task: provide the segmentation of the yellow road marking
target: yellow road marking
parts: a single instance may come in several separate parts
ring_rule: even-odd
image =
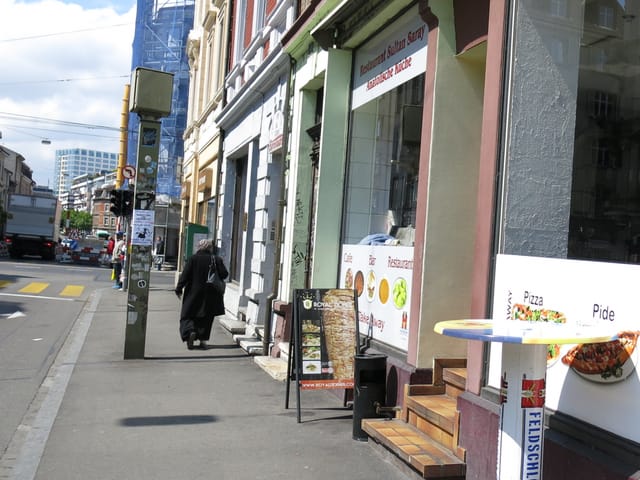
[[[36,293],[40,293],[44,290],[49,286],[49,283],[37,282],[32,282],[18,291],[21,293],[30,293],[32,294]]]
[[[8,285],[12,283],[11,282],[7,280],[0,280],[0,288],[3,288]]]
[[[76,296],[76,297],[81,295],[85,287],[84,286],[76,285],[67,285],[62,291],[60,294],[62,296]]]

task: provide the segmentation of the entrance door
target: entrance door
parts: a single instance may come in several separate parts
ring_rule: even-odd
[[[231,246],[230,271],[230,277],[232,281],[239,282],[241,273],[242,245],[244,233],[246,229],[247,216],[244,207],[247,161],[249,161],[246,156],[235,161],[235,182],[233,194],[233,208],[232,231]]]

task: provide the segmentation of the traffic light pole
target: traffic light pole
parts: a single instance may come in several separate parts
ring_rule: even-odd
[[[150,273],[152,266],[152,252],[154,233],[154,204],[161,130],[161,122],[154,120],[148,120],[140,119],[137,170],[134,194],[134,201],[130,237],[130,251],[127,257],[128,281],[127,319],[126,324],[124,354],[124,359],[144,359],[149,292]]]
[[[133,74],[133,86],[130,102],[130,111],[137,113],[140,119],[138,142],[136,176],[133,205],[130,204],[128,196],[123,199],[123,209],[129,210],[133,207],[129,237],[130,247],[126,262],[128,271],[127,309],[124,352],[124,359],[144,359],[148,307],[150,274],[152,266],[152,253],[155,219],[154,205],[161,137],[161,124],[159,119],[170,115],[173,92],[173,74],[137,66]]]

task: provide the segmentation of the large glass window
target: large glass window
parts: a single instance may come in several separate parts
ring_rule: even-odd
[[[636,2],[622,2],[617,0],[548,2],[520,0],[513,9],[505,125],[499,252],[507,254],[635,263],[640,263],[640,102],[640,72],[637,47],[640,36],[640,5]]]
[[[343,244],[353,244],[396,240],[401,244],[412,244],[416,212],[421,124],[425,75],[421,75],[359,107],[353,111],[348,181]]]
[[[638,263],[640,251],[640,72],[638,66],[638,41],[640,37],[640,18],[635,17],[639,12],[636,2],[598,1],[587,1],[584,10],[583,28],[581,32],[571,201],[571,213],[568,257],[573,258]]]

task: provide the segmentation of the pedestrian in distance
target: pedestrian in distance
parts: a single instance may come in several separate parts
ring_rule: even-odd
[[[164,241],[162,237],[158,236],[154,245],[154,250],[153,254],[157,270],[160,271],[162,266],[164,251]]]
[[[126,251],[126,242],[124,232],[116,232],[116,241],[112,253],[111,260],[113,265],[115,282],[112,288],[121,290],[123,287],[122,278],[121,278]]]
[[[106,249],[106,253],[111,256],[113,254],[113,250],[115,246],[115,240],[113,236],[109,236],[107,243]]]
[[[176,295],[182,299],[179,330],[182,341],[186,341],[188,350],[194,349],[194,341],[199,339],[199,348],[206,349],[207,343],[210,339],[214,317],[225,314],[224,295],[216,291],[211,284],[207,283],[209,267],[213,262],[220,278],[224,280],[229,276],[222,258],[218,254],[218,250],[211,240],[201,240],[198,245],[197,250],[187,261],[185,266],[179,277],[175,290]]]

